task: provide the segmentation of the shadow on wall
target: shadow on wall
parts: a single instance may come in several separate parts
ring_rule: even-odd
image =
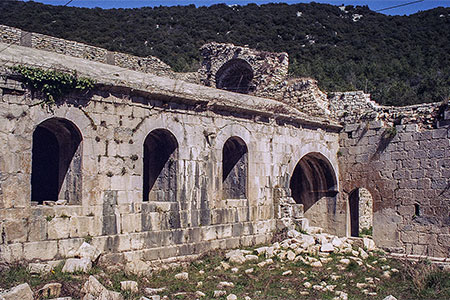
[[[33,134],[32,159],[31,190],[31,200],[41,204],[45,201],[54,201],[62,199],[67,200],[69,204],[79,204],[81,197],[81,164],[82,156],[81,151],[82,135],[76,126],[71,122],[65,119],[59,118],[51,118],[40,123],[36,128]]]

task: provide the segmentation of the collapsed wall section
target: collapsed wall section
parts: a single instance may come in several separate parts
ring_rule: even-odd
[[[334,111],[346,125],[340,136],[339,162],[343,196],[348,198],[357,188],[366,188],[373,198],[373,233],[376,244],[391,251],[409,254],[442,257],[448,257],[450,250],[450,134],[450,110],[446,103],[425,104],[406,107],[385,107],[377,105],[370,100],[369,96],[361,92],[339,93],[330,98],[330,105],[334,107]],[[348,224],[348,232],[352,227],[352,216],[349,209]]]

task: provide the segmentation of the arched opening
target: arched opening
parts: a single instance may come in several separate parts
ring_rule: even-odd
[[[54,201],[62,199],[67,200],[69,204],[79,204],[81,197],[81,176],[82,146],[81,148],[82,135],[76,126],[68,120],[59,118],[52,118],[43,122],[37,126],[33,134],[32,157],[31,192],[31,200],[41,204],[45,201]]]
[[[222,167],[223,199],[246,199],[247,179],[248,157],[248,151],[245,143],[240,137],[230,137],[225,143],[223,148]]]
[[[252,86],[253,72],[252,67],[245,60],[239,59],[232,59],[224,64],[221,68],[217,71],[215,80],[217,88],[227,90],[234,92],[247,94],[255,90],[254,84]]]
[[[349,193],[350,226],[350,236],[357,237],[363,235],[372,235],[373,217],[373,199],[370,193],[367,189],[363,188],[358,188]]]
[[[144,142],[144,150],[143,195],[143,201],[155,201],[176,202],[177,186],[177,163],[178,157],[177,152],[178,144],[174,135],[166,129],[156,129],[148,134]]]
[[[330,163],[324,156],[319,153],[310,153],[305,156],[297,163],[290,181],[291,194],[296,203],[303,204],[305,213],[319,200],[324,197],[335,197],[337,193],[336,184],[336,179],[334,171]]]

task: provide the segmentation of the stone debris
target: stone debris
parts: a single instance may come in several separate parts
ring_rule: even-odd
[[[51,283],[44,285],[42,288],[37,291],[37,294],[39,298],[43,298],[47,299],[51,297],[53,298],[57,298],[59,297],[61,293],[61,289],[62,285],[61,283]]]
[[[86,242],[84,242],[79,248],[76,253],[76,257],[77,256],[81,258],[87,258],[95,262],[98,258],[100,256],[101,252],[95,247]]]
[[[189,278],[189,274],[186,272],[182,272],[175,275],[176,280],[177,279],[180,280],[188,280]]]
[[[250,269],[246,269],[245,272],[246,274],[250,274],[254,272],[254,268],[248,268]]]
[[[237,296],[233,294],[229,294],[226,298],[226,300],[237,300]]]
[[[226,295],[227,293],[226,291],[220,290],[215,290],[213,294],[213,296],[214,298],[218,298]]]
[[[44,275],[51,272],[53,270],[53,266],[47,263],[31,263],[28,265],[28,269],[31,274],[39,274]]]
[[[149,296],[156,295],[165,291],[167,289],[164,287],[160,288],[145,288],[144,291],[147,296]]]
[[[0,293],[0,299],[5,300],[19,300],[17,299],[24,300],[33,300],[33,293],[31,289],[27,283],[25,283],[14,287],[4,292]]]
[[[200,291],[196,291],[195,294],[196,297],[205,297],[206,295],[206,294]]]
[[[390,295],[386,297],[382,300],[397,300],[397,298],[393,297],[395,296]]]
[[[90,276],[83,286],[81,292],[85,294],[85,296],[81,299],[84,300],[123,300],[123,296],[120,293],[108,290],[93,276]]]
[[[292,271],[290,270],[288,270],[282,273],[283,276],[287,276],[292,275]]]
[[[233,288],[235,286],[234,283],[230,282],[222,281],[223,282],[219,282],[219,284],[217,286],[218,289],[231,288]]]
[[[86,273],[88,271],[92,268],[92,261],[88,258],[83,258],[79,259],[75,258],[71,258],[67,259],[62,269],[62,272],[66,272],[71,273],[79,271],[82,272]]]
[[[138,287],[138,283],[135,281],[121,281],[120,283],[122,292],[123,291],[128,291],[133,293],[137,293],[139,291]]]

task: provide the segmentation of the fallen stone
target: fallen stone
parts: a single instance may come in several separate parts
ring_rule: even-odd
[[[310,235],[302,234],[299,238],[301,244],[304,249],[305,247],[305,249],[313,245],[315,245],[315,241],[314,237]]]
[[[323,243],[320,249],[321,252],[333,252],[334,250],[334,246],[330,243],[325,243],[324,245]]]
[[[311,288],[312,284],[310,282],[307,282],[303,283],[303,284],[305,288]]]
[[[189,278],[189,274],[186,272],[182,272],[175,275],[176,280],[177,279],[180,280],[188,280]]]
[[[14,287],[4,292],[0,293],[0,299],[3,300],[33,300],[33,293],[31,289],[27,283],[25,283]]]
[[[215,290],[213,293],[213,297],[216,298],[218,298],[226,295],[227,294],[226,291],[220,290]]]
[[[50,283],[45,285],[40,289],[37,292],[38,297],[47,299],[51,297],[57,298],[59,297],[61,293],[61,289],[62,285],[61,283]]]
[[[121,281],[120,283],[122,292],[123,291],[128,291],[134,293],[138,293],[139,289],[138,288],[138,283],[135,281]]]
[[[245,258],[246,261],[255,261],[255,260],[257,261],[259,259],[257,255],[246,255]]]
[[[369,256],[362,248],[359,248],[359,254],[362,259],[366,260]]]
[[[293,251],[290,250],[288,251],[286,256],[289,261],[293,261],[295,259],[296,255]]]
[[[363,238],[363,245],[366,250],[371,251],[376,249],[375,243],[372,239],[368,238]]]
[[[95,278],[95,277],[91,275],[82,287],[81,292],[87,295],[88,294],[89,294],[95,297],[99,297],[102,292],[107,289]]]
[[[196,297],[200,297],[198,298],[202,297],[205,297],[206,295],[206,294],[200,291],[196,291],[195,293]]]
[[[254,269],[252,268],[248,268],[250,269],[246,269],[245,272],[246,274],[250,274],[254,272]]]
[[[86,273],[88,271],[92,268],[92,263],[90,259],[88,258],[83,258],[79,259],[75,258],[70,258],[68,259],[67,259],[62,269],[62,272],[66,272],[71,273],[79,271],[82,272]]]
[[[235,267],[231,269],[231,270],[232,273],[236,273],[240,270],[239,269]]]
[[[100,255],[101,253],[97,248],[93,246],[86,242],[85,242],[78,248],[77,252],[77,256],[78,256],[81,258],[87,258],[95,262]]]
[[[395,296],[390,295],[386,297],[382,300],[397,300],[397,298],[393,297]]]
[[[119,293],[118,292],[110,291],[105,289],[96,300],[123,300],[123,296]]]
[[[345,258],[343,260],[342,258],[339,262],[343,264],[347,264],[346,265],[350,264],[350,260]]]
[[[237,296],[233,294],[229,294],[226,298],[226,300],[237,300]]]
[[[338,248],[341,248],[343,245],[344,244],[340,238],[336,237],[334,237],[331,242],[332,245]]]
[[[286,271],[282,273],[283,276],[287,276],[292,275],[292,271],[290,270]]]
[[[311,265],[313,267],[322,267],[322,263],[319,261],[315,261],[317,262],[312,262]]]
[[[165,291],[167,289],[164,287],[160,288],[145,288],[144,291],[147,296],[149,296],[156,295]]]
[[[228,263],[224,262],[221,262],[221,266],[223,270],[227,270],[231,268],[231,267]]]
[[[233,288],[235,286],[234,283],[230,282],[222,281],[223,282],[219,282],[217,286],[218,289],[231,288]]]
[[[255,250],[258,255],[262,255],[266,253],[268,247],[258,247],[260,248],[256,248]]]
[[[43,275],[51,272],[53,268],[51,265],[43,263],[31,263],[28,265],[28,269],[31,274],[39,274]]]

